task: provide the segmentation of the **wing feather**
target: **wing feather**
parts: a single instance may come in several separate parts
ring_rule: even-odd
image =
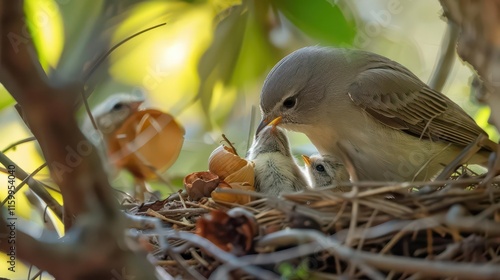
[[[486,134],[475,122],[471,117],[456,104],[440,92],[434,91],[403,68],[391,67],[389,68],[373,68],[363,71],[349,87],[348,92],[353,102],[379,121],[384,124],[412,135],[435,141],[444,141],[464,146],[472,142],[481,134]]]

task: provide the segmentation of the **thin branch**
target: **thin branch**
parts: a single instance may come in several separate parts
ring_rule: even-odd
[[[145,29],[131,35],[122,40],[115,45],[99,57],[96,61],[84,76],[83,80],[85,84],[86,83],[95,71],[108,56],[114,51],[122,45],[134,38],[138,37],[140,35],[149,31],[166,25],[168,23],[161,23]]]
[[[22,181],[16,188],[15,192],[17,192],[26,182],[31,190],[42,199],[58,218],[62,221],[63,213],[62,207],[48,192],[41,183],[36,180],[32,178],[35,174],[46,166],[45,163],[36,169],[33,173],[29,174],[25,172],[22,168],[17,165],[9,158],[3,153],[0,153],[0,161],[6,168],[10,165],[15,165],[16,177],[21,179]],[[7,198],[0,204],[4,205],[7,199]]]
[[[16,147],[21,144],[27,143],[32,141],[36,141],[36,138],[34,137],[29,137],[15,142],[5,148],[0,152],[5,153],[11,149]]]
[[[83,79],[83,83],[86,84],[90,78],[97,69],[109,56],[114,51],[122,45],[134,38],[144,33],[162,26],[166,25],[166,23],[162,23],[145,29],[133,34],[122,40],[112,47],[98,58],[95,62],[84,75]],[[90,107],[86,99],[90,96],[90,90],[86,90],[84,91],[80,91],[82,99],[81,100],[83,103],[86,111],[94,129],[98,130],[96,122],[91,112]],[[80,102],[77,102],[76,107],[79,107]]]
[[[442,91],[443,88],[449,76],[451,70],[453,66],[455,60],[456,46],[459,30],[457,26],[453,23],[449,21],[441,43],[441,47],[440,51],[438,55],[439,59],[434,69],[428,84],[431,88],[437,91]]]

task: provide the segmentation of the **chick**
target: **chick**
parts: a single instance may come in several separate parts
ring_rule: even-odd
[[[123,93],[119,93],[111,96],[106,99],[92,110],[91,112],[99,131],[96,131],[89,117],[85,118],[82,127],[82,131],[95,146],[101,149],[105,146],[109,138],[124,122],[127,118],[139,110],[140,105],[145,101],[144,97],[141,97]]]
[[[261,130],[254,140],[248,154],[247,159],[253,161],[255,165],[255,187],[256,191],[269,195],[279,195],[283,193],[287,193],[294,192],[306,189],[307,185],[306,179],[298,166],[292,157],[287,137],[282,129],[274,126],[267,126]]]
[[[326,155],[323,156],[316,154],[309,157],[304,155],[302,157],[305,163],[305,170],[309,178],[310,183],[312,188],[327,187],[336,187],[340,183],[344,182],[348,182],[350,177],[348,172],[344,165],[340,161],[334,157]]]
[[[130,116],[139,111],[141,104],[145,101],[144,97],[141,97],[123,93],[118,93],[110,96],[94,108],[91,112],[98,130],[95,129],[89,116],[86,117],[81,127],[82,131],[89,141],[97,148],[102,161],[106,170],[112,177],[116,177],[120,168],[116,166],[114,162],[110,162],[110,158],[108,154],[108,142],[114,134]],[[144,181],[136,179],[135,193],[153,192]]]

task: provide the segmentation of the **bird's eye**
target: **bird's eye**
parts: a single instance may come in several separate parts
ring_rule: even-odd
[[[320,172],[324,172],[325,170],[324,166],[320,164],[318,165],[317,165],[315,169]]]
[[[117,111],[122,109],[124,106],[124,104],[120,102],[118,103],[116,103],[112,108],[113,111]]]
[[[288,109],[293,108],[296,104],[296,98],[294,97],[290,97],[286,99],[285,99],[283,103],[283,106]]]

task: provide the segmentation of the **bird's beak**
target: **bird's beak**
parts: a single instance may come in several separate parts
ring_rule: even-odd
[[[280,124],[282,120],[282,118],[283,117],[279,116],[278,117],[272,120],[268,125],[271,126],[271,125],[275,127],[276,126]]]
[[[256,133],[255,135],[257,136],[263,128],[269,125],[276,126],[282,121],[282,117],[280,116],[276,117],[276,118],[269,122],[267,118],[265,118],[262,120],[257,128]]]
[[[304,162],[307,166],[311,166],[311,162],[309,157],[305,155],[301,155]]]
[[[268,122],[266,118],[262,119],[262,120],[258,126],[256,131],[255,136],[257,136],[263,128],[267,126]]]
[[[141,106],[144,101],[135,101],[130,103],[130,107],[132,112],[138,111],[140,106]]]

